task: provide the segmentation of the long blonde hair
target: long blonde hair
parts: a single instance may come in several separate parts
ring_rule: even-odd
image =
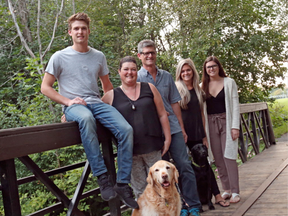
[[[190,59],[182,59],[178,64],[176,70],[176,79],[175,83],[178,90],[180,94],[182,99],[179,102],[180,106],[182,109],[186,109],[188,108],[187,105],[190,101],[191,97],[188,89],[181,77],[181,71],[184,65],[188,65],[192,70],[193,74],[192,82],[193,88],[194,88],[199,102],[200,108],[202,111],[203,109],[203,92],[199,85],[199,75],[192,60]]]

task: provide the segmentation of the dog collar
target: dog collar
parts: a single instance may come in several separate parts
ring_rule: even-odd
[[[205,165],[199,166],[201,165],[196,164],[193,160],[192,163],[194,166],[201,168],[199,167],[205,167]]]

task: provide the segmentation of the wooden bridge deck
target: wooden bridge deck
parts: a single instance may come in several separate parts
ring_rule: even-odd
[[[203,207],[204,211],[200,216],[214,216],[219,215],[232,216],[244,215],[249,216],[253,215],[288,216],[288,169],[287,165],[288,161],[288,134],[279,139],[276,145],[272,145],[269,149],[266,149],[261,153],[239,167],[240,189],[241,201],[236,204],[231,204],[229,207],[225,208],[215,204],[215,210],[209,210],[206,204]],[[219,181],[218,184],[222,193],[221,183]]]

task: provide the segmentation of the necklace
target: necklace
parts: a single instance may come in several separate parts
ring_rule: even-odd
[[[136,106],[135,106],[127,95],[125,88],[124,88],[122,84],[122,87],[123,91],[126,96],[128,100],[131,105],[132,110],[136,111],[134,110],[136,110]],[[137,84],[136,82],[134,97],[135,95],[134,100],[136,97],[136,92]]]

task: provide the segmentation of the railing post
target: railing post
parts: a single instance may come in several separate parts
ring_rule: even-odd
[[[240,149],[238,152],[243,163],[247,161],[247,142],[246,142],[244,141],[243,128],[241,122],[240,124],[240,131],[239,135]],[[241,121],[241,119],[239,120]],[[247,141],[247,137],[246,140]]]
[[[255,143],[254,143],[252,138],[250,132],[249,128],[243,116],[244,115],[241,115],[242,123],[243,123],[245,128],[250,141],[252,145],[256,155],[257,154],[259,153],[259,151],[255,145]]]
[[[255,145],[257,148],[258,152],[260,152],[260,147],[259,149],[260,144],[259,140],[261,140],[257,137],[259,137],[258,134],[256,127],[255,118],[255,112],[251,112],[250,114],[249,112],[251,124],[253,136],[253,138]]]
[[[67,216],[77,215],[78,216],[77,213],[75,215],[75,208],[76,210],[80,199],[81,194],[82,194],[86,183],[88,178],[91,171],[91,169],[88,160],[86,162],[81,176],[74,194],[73,198],[72,198],[67,212]]]
[[[17,176],[16,178],[15,164],[14,159],[8,159],[10,160],[0,161],[0,172],[1,178],[2,194],[3,198],[4,210],[6,216],[20,216],[21,214],[21,210],[18,191]]]
[[[265,115],[267,120],[268,126],[267,124],[268,128],[268,139],[266,140],[269,140],[270,145],[273,144],[275,145],[276,143],[274,134],[273,129],[271,118],[269,112],[269,108],[267,104],[267,110],[265,110]]]
[[[109,174],[114,186],[116,183],[116,171],[114,157],[113,152],[112,139],[113,135],[110,131],[99,124],[97,124],[97,132],[99,140],[100,141],[102,145],[103,157]],[[111,216],[121,216],[120,204],[120,200],[117,196],[116,198],[109,201],[110,213]]]

